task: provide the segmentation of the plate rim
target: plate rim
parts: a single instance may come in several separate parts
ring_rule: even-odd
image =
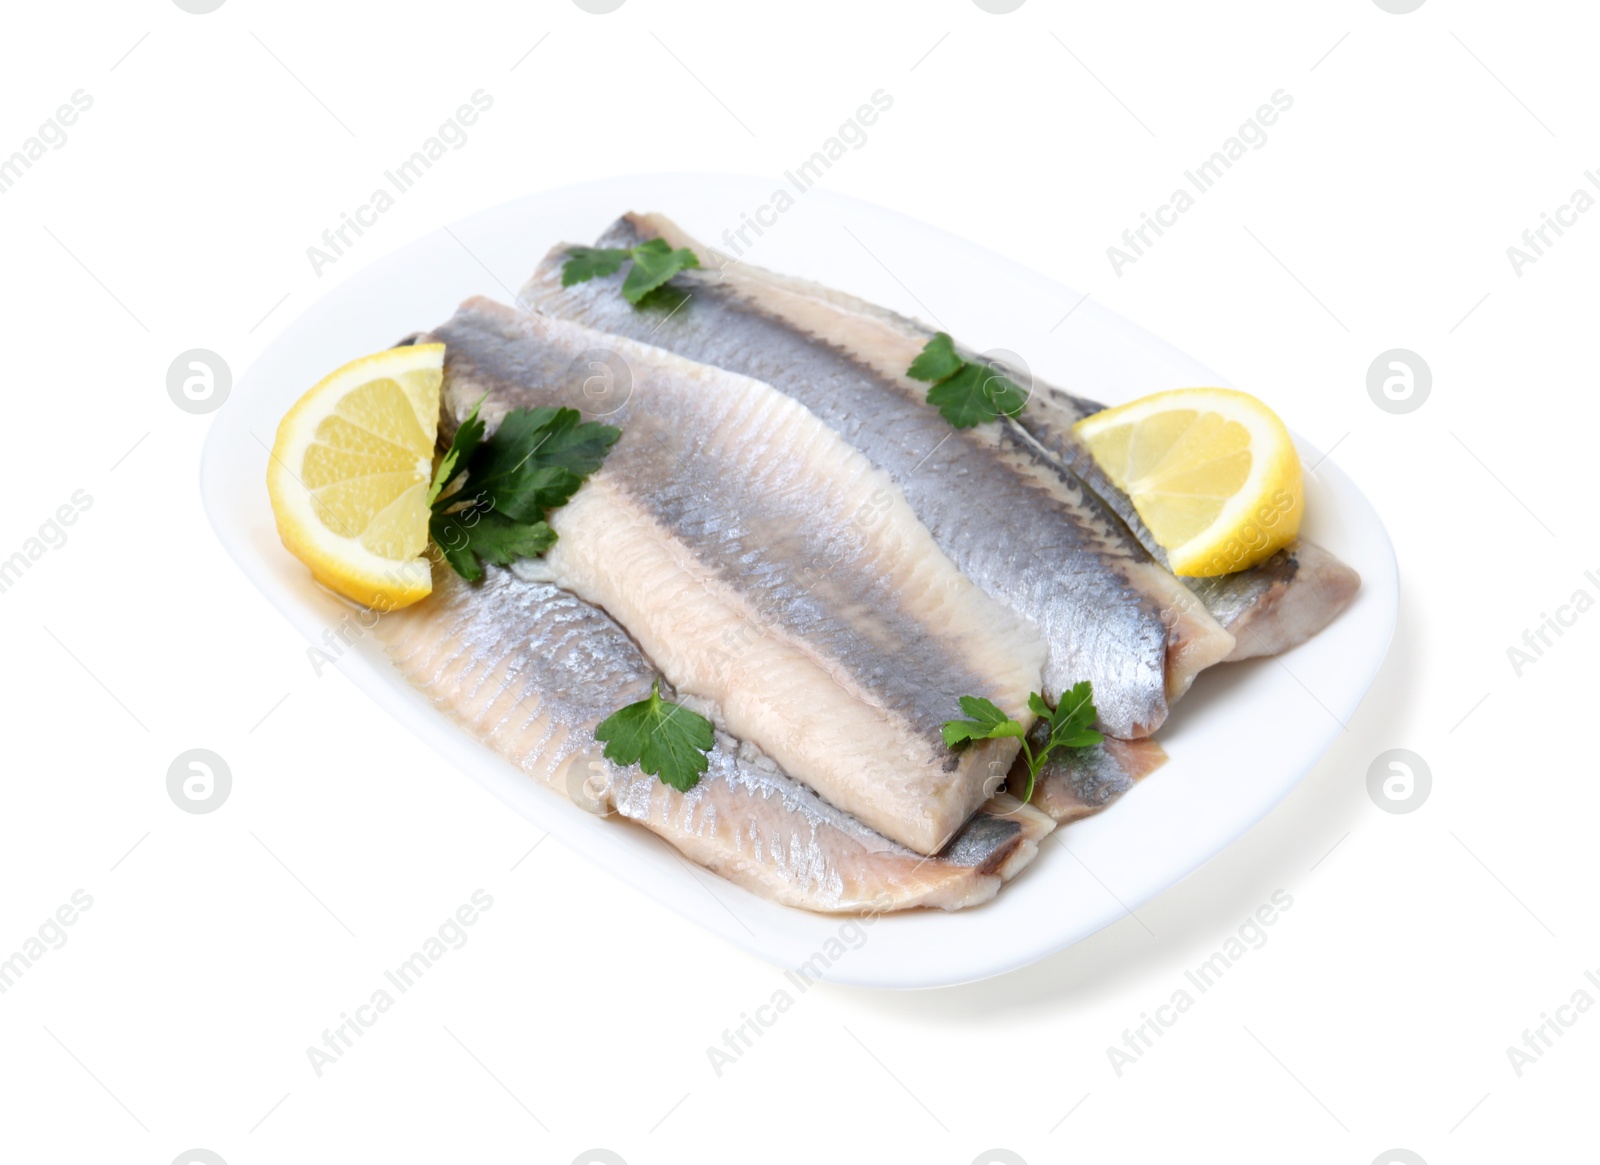
[[[419,740],[519,814],[650,899],[779,968],[787,965],[748,927],[734,928],[690,905],[659,879],[630,876],[603,859],[609,857],[637,867],[638,845],[623,842],[623,835],[636,833],[667,846],[647,830],[586,829],[584,819],[595,816],[550,794],[439,711],[427,717],[401,715],[401,703],[431,708],[425,696],[407,684],[366,638],[338,661],[349,679]],[[964,955],[933,967],[911,968],[871,957],[840,963],[841,971],[823,976],[828,983],[888,989],[951,986],[1005,974],[1075,945],[1188,879],[1245,835],[1285,799],[1323,759],[1339,735],[1331,729],[1284,774],[1268,796],[1253,800],[1225,837],[1176,875],[1117,898],[1123,910],[1101,910],[1069,937],[1020,944],[998,958]],[[312,300],[283,325],[236,380],[234,392],[244,389],[294,345],[295,337],[384,271],[456,232],[515,211],[578,196],[676,184],[771,185],[771,180],[749,175],[672,173],[601,178],[522,195],[415,236],[376,257]],[[225,407],[213,416],[202,447],[198,470],[201,501],[215,536],[246,578],[309,642],[316,642],[309,625],[326,626],[302,596],[276,584],[271,564],[219,508],[223,500],[214,483],[228,476],[218,463],[230,425]],[[1374,547],[1381,574],[1366,566],[1356,602],[1383,600],[1381,643],[1366,645],[1364,676],[1348,688],[1337,719],[1346,724],[1366,697],[1387,660],[1398,625],[1400,583],[1397,555],[1381,515],[1352,478],[1338,466],[1325,462],[1328,492],[1355,498],[1382,539]],[[939,247],[1007,275],[1053,298],[1078,299],[1069,286],[1006,256],[919,219],[851,196],[819,189],[807,201],[843,214],[888,221],[936,241]],[[1230,383],[1168,342],[1102,305],[1094,303],[1092,316],[1143,347],[1206,372],[1219,386]],[[709,879],[728,895],[758,903],[757,914],[788,911],[836,929],[852,916],[818,914],[773,904],[697,865],[686,873],[703,884]],[[461,763],[462,740],[483,756],[476,764]],[[1014,897],[1032,870],[1001,891]],[[913,912],[945,921],[969,913],[945,914]],[[1316,448],[1296,435],[1297,446],[1315,454]],[[611,207],[630,200],[612,196],[601,203]],[[995,902],[972,909],[1000,912]],[[396,684],[413,698],[397,700]],[[895,915],[875,922],[894,924]]]

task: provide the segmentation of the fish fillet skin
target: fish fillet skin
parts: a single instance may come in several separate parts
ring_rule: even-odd
[[[1107,738],[1103,744],[1091,747],[1059,750],[1052,753],[1039,773],[1029,804],[1062,825],[1099,813],[1132,788],[1135,783],[1166,762],[1168,756],[1156,741],[1149,739],[1129,741]],[[1015,767],[1009,785],[1016,787],[1026,779],[1026,767]],[[1036,729],[1035,744],[1042,744]]]
[[[560,272],[567,246],[556,247],[521,293],[523,300],[549,312],[765,381],[802,403],[894,480],[941,548],[970,579],[1038,626],[1048,648],[1043,691],[1051,699],[1080,679],[1092,681],[1101,727],[1117,737],[1139,737],[1155,731],[1198,671],[1231,653],[1235,641],[1171,574],[1152,561],[1100,499],[1029,442],[1020,430],[994,423],[956,431],[923,399],[928,388],[902,375],[928,338],[918,326],[880,312],[858,310],[837,293],[742,266],[682,273],[677,303],[640,311],[619,296],[621,274],[561,288]],[[627,216],[601,240],[602,246],[626,246],[656,235],[710,255],[660,216]]]
[[[629,368],[630,396],[605,420],[623,431],[601,469],[549,520],[560,538],[544,559],[552,580],[604,609],[632,635],[678,691],[710,702],[714,724],[760,748],[788,773],[873,829],[922,854],[937,853],[1001,782],[1018,742],[990,741],[958,753],[943,745],[941,724],[960,715],[959,697],[972,694],[1021,710],[1038,682],[1045,649],[1036,629],[968,581],[943,555],[890,481],[800,404],[760,382],[614,336],[475,298],[428,338],[445,344],[444,409],[458,423],[478,401],[491,430],[511,407],[583,406],[591,354],[604,349]]]
[[[875,913],[919,907],[957,909],[985,902],[1034,858],[1040,841],[1055,825],[1041,813],[1001,794],[970,820],[941,857],[923,857],[877,834],[788,777],[755,750],[719,733],[701,782],[684,794],[637,770],[606,761],[592,731],[618,704],[645,698],[658,677],[654,666],[606,613],[551,584],[527,581],[508,570],[490,566],[484,581],[471,585],[444,568],[436,572],[434,593],[419,604],[382,616],[373,631],[402,675],[462,728],[554,793],[597,815],[615,815],[648,828],[689,858],[746,889],[786,905],[827,913]]]

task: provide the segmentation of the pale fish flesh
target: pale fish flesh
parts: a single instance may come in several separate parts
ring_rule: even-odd
[[[1102,727],[1116,737],[1140,737],[1156,730],[1197,672],[1231,653],[1235,641],[1171,574],[1156,564],[1103,502],[1018,431],[993,423],[958,431],[922,401],[927,387],[902,376],[925,340],[885,317],[855,310],[827,290],[742,267],[685,272],[674,281],[683,287],[653,309],[637,310],[618,294],[622,274],[561,288],[560,271],[567,247],[557,247],[522,291],[522,300],[549,312],[767,382],[807,407],[893,479],[940,547],[970,579],[1040,627],[1048,649],[1043,691],[1051,701],[1075,681],[1091,680]],[[600,241],[602,246],[628,246],[657,234],[707,253],[660,216],[627,216]]]
[[[963,908],[986,901],[1035,857],[1040,839],[1055,826],[1046,816],[1003,795],[991,799],[937,857],[921,856],[876,833],[785,775],[758,751],[719,732],[707,772],[692,790],[682,794],[654,777],[607,762],[593,736],[594,727],[617,706],[646,697],[658,673],[626,633],[606,613],[551,584],[525,580],[511,571],[491,566],[484,581],[470,585],[446,569],[436,569],[434,593],[416,606],[382,616],[374,629],[399,671],[430,701],[476,738],[557,795],[599,815],[615,814],[647,827],[692,860],[747,889],[783,904],[823,912],[873,913],[917,907]]]
[[[446,344],[444,411],[458,424],[479,401],[491,431],[510,408],[584,404],[592,354],[605,349],[630,369],[631,392],[605,419],[623,430],[602,468],[550,520],[560,539],[544,559],[551,580],[604,609],[625,628],[679,691],[710,702],[713,722],[772,757],[786,772],[871,828],[922,854],[937,853],[1002,781],[1018,742],[992,740],[955,753],[943,745],[940,724],[958,715],[958,697],[975,694],[1020,711],[1038,682],[1045,649],[1035,628],[974,585],[941,553],[892,482],[795,400],[762,383],[614,336],[474,298],[425,339]]]

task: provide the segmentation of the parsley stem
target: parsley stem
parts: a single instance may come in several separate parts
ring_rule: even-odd
[[[1027,783],[1019,800],[1026,803],[1030,800],[1039,767],[1042,763],[1044,756],[1048,751],[1048,746],[1036,761],[1025,735],[1020,740],[1024,757],[1028,767],[1028,778]]]

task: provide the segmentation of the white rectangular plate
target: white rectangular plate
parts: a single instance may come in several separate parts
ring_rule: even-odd
[[[941,986],[999,974],[1059,950],[1111,923],[1195,870],[1265,814],[1312,768],[1364,696],[1388,648],[1398,611],[1398,579],[1392,546],[1373,507],[1338,467],[1326,462],[1307,481],[1307,536],[1340,555],[1361,573],[1363,585],[1352,606],[1326,632],[1281,658],[1299,683],[1269,659],[1204,672],[1159,735],[1171,761],[1103,814],[1060,830],[1031,868],[984,907],[953,914],[926,910],[881,918],[825,972],[831,981],[879,987]],[[623,210],[659,210],[712,246],[773,196],[771,180],[694,174],[606,180],[533,196],[481,213],[416,241],[360,272],[300,314],[239,381],[209,432],[200,476],[204,505],[222,543],[269,600],[311,641],[346,613],[278,543],[264,485],[267,449],[280,417],[307,388],[339,365],[445,320],[463,298],[481,293],[507,302],[556,242],[590,243]],[[1188,357],[1093,303],[1085,303],[1053,334],[1048,330],[1081,296],[1032,271],[911,219],[855,200],[811,190],[767,229],[750,261],[861,295],[909,315],[929,316],[977,351],[1003,347],[1021,354],[1036,376],[1112,404],[1164,388],[1228,383]],[[443,717],[395,672],[369,636],[338,662],[349,677],[410,730],[528,819],[683,917],[785,968],[795,968],[836,943],[844,920],[777,906],[678,860],[642,828],[592,816],[539,786]],[[1250,763],[1241,763],[1236,741],[1251,739]],[[712,892],[682,892],[692,876]],[[1317,462],[1316,451],[1300,443],[1306,465]]]

